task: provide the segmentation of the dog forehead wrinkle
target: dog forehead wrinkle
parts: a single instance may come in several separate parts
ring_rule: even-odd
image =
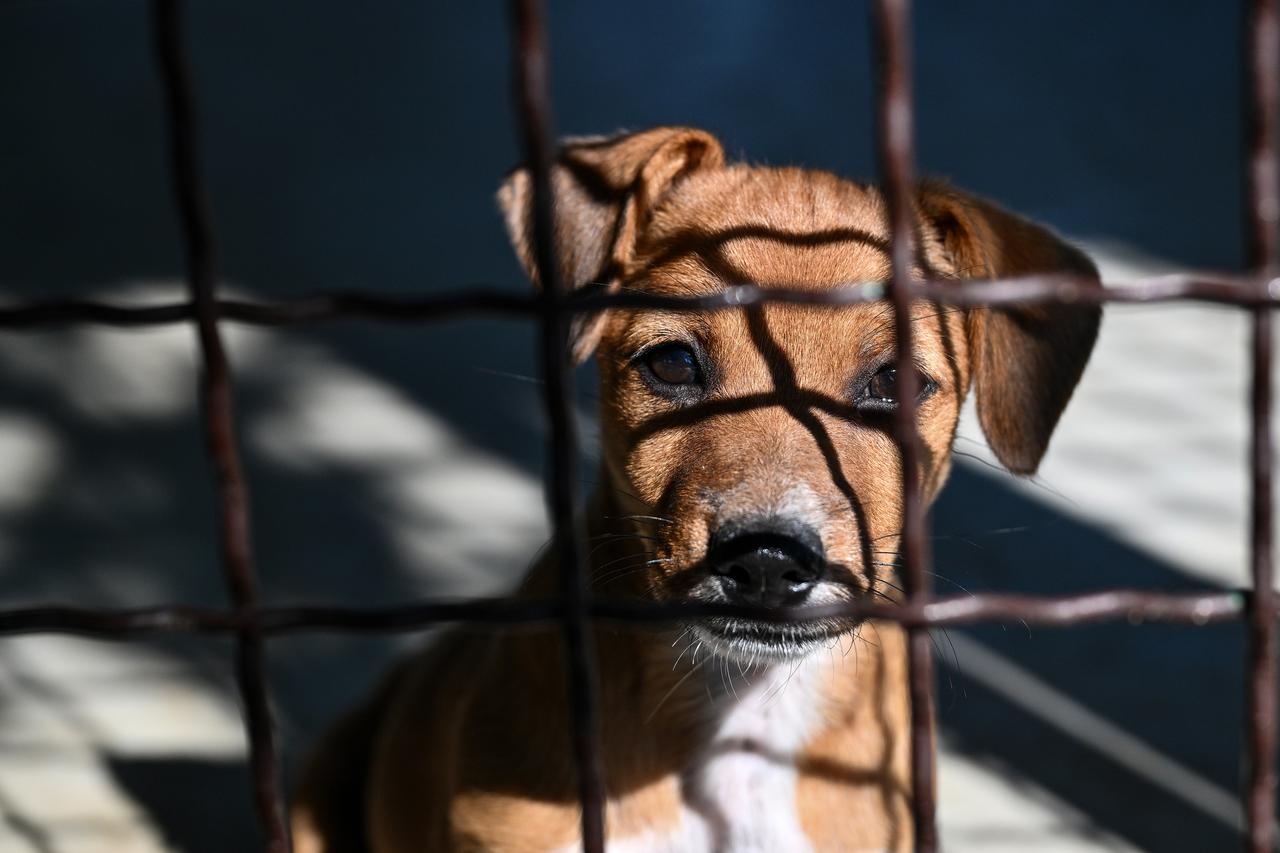
[[[884,278],[889,272],[888,242],[883,204],[875,190],[821,171],[739,165],[689,176],[655,214],[637,252],[639,268],[650,271],[678,265],[686,275],[695,272],[699,285],[705,285],[705,272],[727,284],[754,283],[805,288]]]
[[[785,287],[820,290],[828,287],[861,281],[872,281],[884,279],[889,273],[888,261],[879,249],[856,240],[822,241],[821,232],[813,235],[799,235],[793,239],[813,241],[812,246],[801,242],[795,245],[768,235],[747,236],[726,240],[720,248],[719,256],[722,268],[734,272],[740,280]]]
[[[745,282],[727,281],[717,271],[716,254],[695,244],[684,248],[662,247],[655,256],[643,258],[638,262],[627,286],[632,289],[661,295],[682,296],[704,296],[717,294],[730,285],[740,284]]]
[[[735,164],[724,169],[691,175],[655,214],[653,233],[659,238],[694,221],[710,228],[720,228],[746,220],[780,230],[806,229],[814,231],[852,226],[865,233],[871,243],[882,245],[888,240],[883,204],[877,190],[820,170]]]

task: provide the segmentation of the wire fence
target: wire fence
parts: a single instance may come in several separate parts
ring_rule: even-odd
[[[55,632],[110,637],[169,632],[230,634],[237,640],[235,666],[248,738],[254,798],[268,852],[291,850],[277,741],[262,658],[267,637],[298,631],[398,632],[419,630],[443,622],[498,624],[559,620],[564,634],[585,851],[604,851],[604,791],[590,626],[593,620],[666,621],[714,616],[739,616],[774,622],[846,617],[898,620],[909,633],[913,815],[916,850],[937,850],[930,628],[1008,618],[1053,627],[1112,620],[1198,625],[1243,619],[1248,632],[1244,753],[1248,764],[1243,793],[1248,851],[1271,851],[1276,840],[1277,604],[1273,588],[1271,399],[1273,348],[1270,310],[1280,303],[1280,0],[1245,0],[1243,37],[1245,237],[1249,273],[1152,278],[1099,289],[1094,282],[1056,275],[970,284],[961,289],[909,278],[913,250],[913,125],[910,0],[872,0],[877,65],[877,128],[881,180],[891,231],[892,274],[888,283],[861,283],[819,293],[744,285],[712,295],[684,298],[630,292],[576,296],[564,289],[555,255],[551,169],[555,153],[543,13],[539,0],[510,0],[516,108],[533,185],[535,262],[544,289],[537,295],[475,289],[418,298],[346,291],[271,302],[218,299],[216,243],[199,166],[198,129],[181,0],[151,0],[154,49],[165,98],[174,192],[185,251],[190,299],[185,302],[135,308],[67,299],[0,307],[0,332],[95,322],[128,328],[191,321],[197,330],[202,362],[200,401],[217,502],[221,563],[232,606],[122,609],[33,607],[0,610],[0,634]],[[1038,302],[1144,302],[1194,300],[1239,306],[1252,314],[1250,590],[1180,594],[1116,589],[1079,595],[1039,597],[995,593],[935,598],[931,591],[924,509],[916,479],[904,476],[903,573],[907,595],[901,603],[866,602],[778,609],[724,604],[672,604],[594,599],[588,592],[575,465],[577,456],[568,332],[573,315],[611,307],[699,312],[737,309],[769,302],[837,306],[888,298],[894,306],[899,365],[913,362],[908,305],[919,298],[960,306],[1028,304]],[[464,313],[510,314],[536,319],[541,329],[540,355],[551,438],[550,510],[561,575],[560,595],[550,600],[425,601],[380,608],[263,606],[258,603],[249,514],[249,496],[236,437],[232,380],[220,331],[222,320],[277,327],[359,319],[391,323],[428,323]],[[918,449],[912,388],[903,388],[895,430],[905,471],[914,470]],[[914,370],[898,370],[899,383],[914,382]]]

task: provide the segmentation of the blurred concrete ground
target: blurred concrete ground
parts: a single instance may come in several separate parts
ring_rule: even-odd
[[[1128,628],[1099,648],[1071,633],[1006,629],[940,634],[941,818],[947,850],[1208,850],[1233,833],[1240,647],[1206,628],[1203,648],[1189,662],[1162,646],[1169,629]],[[1000,585],[1054,591],[1115,585],[1239,585],[1244,577],[1244,319],[1231,311],[1199,307],[1127,307],[1108,312],[1098,349],[1038,478],[1023,482],[997,472],[969,412],[962,431],[960,468],[936,512],[938,589]],[[247,850],[254,838],[243,774],[244,748],[224,642],[192,640],[112,644],[58,637],[5,640],[0,651],[0,850]],[[302,600],[497,591],[526,563],[545,535],[539,488],[533,477],[485,453],[373,375],[357,371],[305,337],[239,329],[232,337],[237,367],[249,392],[243,431],[258,468],[357,473],[396,561],[423,567],[418,579],[389,588],[372,563],[333,567]],[[0,340],[3,361],[65,406],[110,418],[155,419],[184,397],[191,349],[185,330],[132,334],[90,329]],[[11,410],[0,422],[7,513],[51,489],[79,521],[131,536],[132,516],[169,499],[153,472],[79,470],[59,435]],[[347,638],[281,640],[273,653],[277,698],[288,745],[303,744],[373,676],[390,643]],[[23,598],[133,603],[162,599],[143,572],[114,563],[109,537],[77,576],[8,575]],[[268,477],[256,503],[259,515],[284,515],[300,549],[324,547],[310,509],[278,500]],[[1092,247],[1110,280],[1165,270],[1159,263],[1107,247]],[[203,556],[197,565],[172,564],[202,594],[217,586],[215,567]],[[67,545],[30,542],[10,525],[2,542],[10,551]],[[1079,526],[1063,551],[1052,540],[1068,525]],[[1145,659],[1153,650],[1166,660],[1154,673]],[[1212,738],[1201,731],[1206,719],[1220,723]],[[1043,772],[1066,758],[1077,766]],[[197,456],[195,435],[182,453]],[[73,547],[94,553],[92,538]],[[1112,808],[1095,808],[1100,792]]]

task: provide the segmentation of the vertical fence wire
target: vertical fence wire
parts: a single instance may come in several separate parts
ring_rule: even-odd
[[[1253,308],[1251,456],[1251,569],[1253,592],[1246,615],[1248,640],[1247,737],[1248,775],[1246,801],[1247,830],[1246,849],[1256,853],[1272,850],[1275,839],[1277,703],[1277,647],[1275,597],[1273,589],[1273,513],[1271,424],[1272,400],[1273,325],[1269,308]],[[1244,96],[1245,126],[1245,201],[1246,260],[1253,271],[1264,276],[1280,275],[1280,175],[1277,160],[1278,124],[1280,120],[1280,0],[1250,0],[1245,17],[1245,79]]]
[[[920,477],[920,451],[916,420],[918,382],[913,355],[912,305],[912,270],[915,249],[913,187],[913,123],[910,0],[878,0],[873,5],[873,31],[877,56],[877,126],[879,170],[891,236],[891,294],[895,319],[898,405],[896,427],[902,470],[903,514],[901,550],[905,586],[910,603],[923,605],[930,595],[927,543]],[[911,759],[914,834],[916,849],[929,853],[937,848],[935,809],[935,749],[933,733],[933,667],[930,631],[926,625],[908,628]]]
[[[544,13],[540,0],[512,0],[514,63],[516,70],[516,97],[525,156],[532,178],[535,264],[542,287],[541,352],[544,392],[550,427],[550,512],[559,560],[564,640],[571,712],[571,732],[582,812],[581,827],[583,848],[586,853],[604,853],[604,786],[597,712],[597,683],[590,626],[590,599],[585,576],[584,542],[577,484],[577,432],[574,414],[569,312],[565,310],[568,294],[561,270],[555,236],[553,173],[555,150],[551,113]]]
[[[153,37],[167,115],[172,175],[201,358],[200,396],[208,458],[212,466],[216,495],[221,562],[228,590],[237,612],[252,617],[257,598],[249,515],[249,497],[236,438],[230,368],[219,330],[216,296],[217,259],[208,202],[199,171],[197,129],[192,78],[184,42],[183,10],[178,0],[152,0]],[[253,619],[248,617],[238,630],[235,669],[244,709],[257,813],[265,833],[268,853],[287,853],[291,848],[279,780],[279,759],[264,667],[263,639]]]

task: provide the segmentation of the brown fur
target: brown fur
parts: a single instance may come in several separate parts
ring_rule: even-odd
[[[835,309],[775,305],[709,314],[613,310],[575,324],[577,356],[597,355],[601,376],[602,480],[588,523],[603,544],[591,553],[595,594],[681,601],[691,596],[713,527],[724,520],[786,501],[799,485],[845,598],[888,594],[901,519],[901,470],[888,426],[857,411],[850,399],[855,378],[894,351],[892,314],[878,303]],[[338,727],[318,752],[300,792],[294,825],[302,853],[554,850],[577,839],[578,818],[559,640],[545,631],[486,636],[459,631],[409,663],[379,697]],[[662,128],[641,133],[566,143],[555,175],[562,274],[570,286],[670,294],[713,293],[742,282],[813,289],[887,277],[885,209],[877,189],[820,172],[727,164],[717,139],[696,129]],[[944,483],[960,405],[972,385],[983,426],[998,457],[1015,473],[1034,472],[1093,345],[1099,314],[1080,305],[961,312],[922,302],[914,308],[918,365],[937,387],[919,406],[923,453],[918,475],[930,500]],[[856,666],[841,668],[824,687],[822,728],[795,757],[798,814],[815,850],[910,849],[905,641],[896,624],[861,625]],[[611,840],[673,824],[682,802],[681,775],[705,743],[705,695],[672,660],[672,632],[602,626],[595,631]],[[924,184],[917,195],[923,275],[961,280],[1063,270],[1095,276],[1091,262],[1046,230],[945,185]],[[698,340],[715,369],[711,392],[691,407],[652,394],[634,367],[634,354],[657,341]],[[498,194],[517,252],[531,273],[529,176],[522,169],[510,176]],[[557,566],[543,558],[520,587],[523,595],[553,595]]]

